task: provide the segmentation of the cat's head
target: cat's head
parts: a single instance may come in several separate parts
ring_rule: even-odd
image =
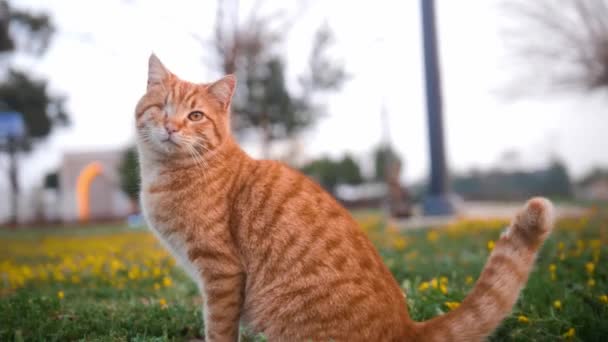
[[[140,150],[152,153],[162,157],[185,157],[190,156],[194,158],[203,157],[220,148],[225,142],[230,140],[230,105],[237,79],[231,74],[215,82],[207,84],[198,84],[181,80],[167,69],[153,53],[149,59],[147,91],[137,105],[136,114],[137,139]]]

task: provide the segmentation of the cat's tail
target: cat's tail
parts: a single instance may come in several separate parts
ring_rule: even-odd
[[[518,297],[520,290],[526,283],[530,272],[534,264],[536,253],[553,228],[553,206],[549,200],[542,198],[534,198],[529,200],[497,242],[482,272],[473,289],[467,296],[458,308],[448,313],[424,322],[416,323],[417,333],[421,341],[481,341],[490,334],[510,312]]]

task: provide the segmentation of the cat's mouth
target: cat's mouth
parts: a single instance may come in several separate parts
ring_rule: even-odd
[[[161,139],[161,143],[166,144],[170,144],[175,146],[179,146],[177,142],[174,141],[171,137],[172,136],[170,136],[165,139]]]

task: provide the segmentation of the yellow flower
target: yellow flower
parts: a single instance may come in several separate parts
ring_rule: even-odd
[[[518,321],[521,323],[529,323],[529,318],[524,315],[519,315],[518,317]]]
[[[591,275],[594,273],[595,268],[595,264],[591,262],[589,262],[585,264],[585,268],[588,274]]]
[[[440,288],[439,286],[440,291],[444,294],[447,294],[448,292],[447,286],[443,284],[440,284]]]
[[[62,291],[58,291],[57,296],[60,300],[64,299],[64,292]]]
[[[448,278],[444,276],[441,276],[439,279],[440,284],[448,284]]]
[[[563,334],[563,337],[566,338],[571,338],[575,336],[575,332],[576,332],[574,328],[570,328],[567,332]]]
[[[466,284],[469,285],[473,283],[474,282],[474,278],[471,276],[467,276],[465,280]]]
[[[601,302],[607,304],[608,304],[608,295],[603,295],[599,296],[600,303]]]
[[[450,301],[443,303],[451,310],[453,310],[459,307],[460,305],[460,303],[458,302]]]
[[[423,282],[419,285],[418,290],[421,291],[426,291],[429,287],[429,283],[427,282]]]
[[[595,280],[592,278],[590,278],[587,283],[588,286],[590,287],[594,287],[596,284]]]
[[[431,287],[432,287],[436,289],[438,288],[438,282],[436,278],[434,278],[430,281]]]
[[[556,273],[557,266],[555,264],[551,264],[549,265],[550,277],[552,281],[555,281],[556,279]]]
[[[159,301],[159,305],[160,305],[162,309],[166,309],[168,307],[167,302],[165,298],[161,298]]]
[[[158,291],[158,289],[159,291],[161,287],[159,283],[154,283],[154,290]]]
[[[406,240],[404,237],[398,236],[400,237],[395,238],[393,242],[393,246],[396,250],[401,251],[402,251],[405,249],[406,245]]]
[[[439,235],[437,231],[432,230],[427,233],[427,239],[428,241],[433,242],[437,241],[439,237]]]
[[[555,300],[553,303],[554,308],[558,310],[560,310],[562,308],[562,304],[560,300]]]
[[[172,286],[172,281],[170,277],[165,276],[162,281],[163,285],[163,286],[168,287]]]
[[[491,251],[495,248],[495,242],[493,240],[489,240],[487,243],[487,248],[490,252]]]

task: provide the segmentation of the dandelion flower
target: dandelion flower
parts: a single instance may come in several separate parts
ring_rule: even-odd
[[[576,332],[575,329],[576,328],[570,328],[567,332],[563,334],[563,337],[566,338],[570,338],[574,337]]]
[[[438,282],[436,278],[433,278],[430,282],[431,287],[435,288],[436,290],[438,287]]]
[[[401,251],[402,251],[405,249],[406,245],[406,241],[404,237],[397,237],[393,242],[393,246],[396,250]]]
[[[587,283],[588,286],[590,287],[594,287],[596,284],[595,280],[592,278],[590,278]]]
[[[448,284],[448,278],[444,276],[441,276],[439,279],[440,284]]]
[[[550,264],[549,267],[549,271],[551,272],[555,272],[557,268],[555,264]]]
[[[167,302],[165,298],[161,298],[159,301],[159,305],[160,305],[162,309],[166,309],[168,307]]]
[[[608,295],[600,295],[599,298],[600,302],[607,304],[608,304]]]
[[[530,322],[528,317],[524,315],[519,315],[518,318],[518,322],[523,323],[528,323]]]
[[[428,289],[429,287],[429,283],[427,282],[423,282],[419,285],[418,290],[420,291],[424,291]]]
[[[467,276],[465,280],[466,284],[469,285],[473,283],[474,282],[474,278],[471,276]]]
[[[163,286],[168,287],[172,286],[172,281],[170,277],[165,276],[162,281],[163,285]]]
[[[440,290],[443,294],[447,294],[448,292],[447,286],[444,284],[440,284],[439,288]]]
[[[453,310],[459,307],[461,303],[452,301],[448,301],[444,303],[447,308],[448,306],[448,309]]]
[[[588,274],[591,275],[594,273],[595,268],[595,264],[591,262],[589,262],[585,264],[585,268]]]
[[[60,300],[64,299],[64,295],[65,296],[63,291],[58,291],[57,296]]]
[[[555,300],[553,303],[554,308],[558,310],[561,310],[562,308],[562,304],[560,300]]]
[[[161,285],[159,283],[154,283],[154,290],[158,291],[159,289],[160,291]]]
[[[487,247],[488,251],[492,251],[495,247],[495,242],[493,240],[489,240],[487,243]]]
[[[439,236],[438,232],[433,230],[434,231],[429,231],[427,234],[427,240],[430,242],[434,242],[438,240]]]

